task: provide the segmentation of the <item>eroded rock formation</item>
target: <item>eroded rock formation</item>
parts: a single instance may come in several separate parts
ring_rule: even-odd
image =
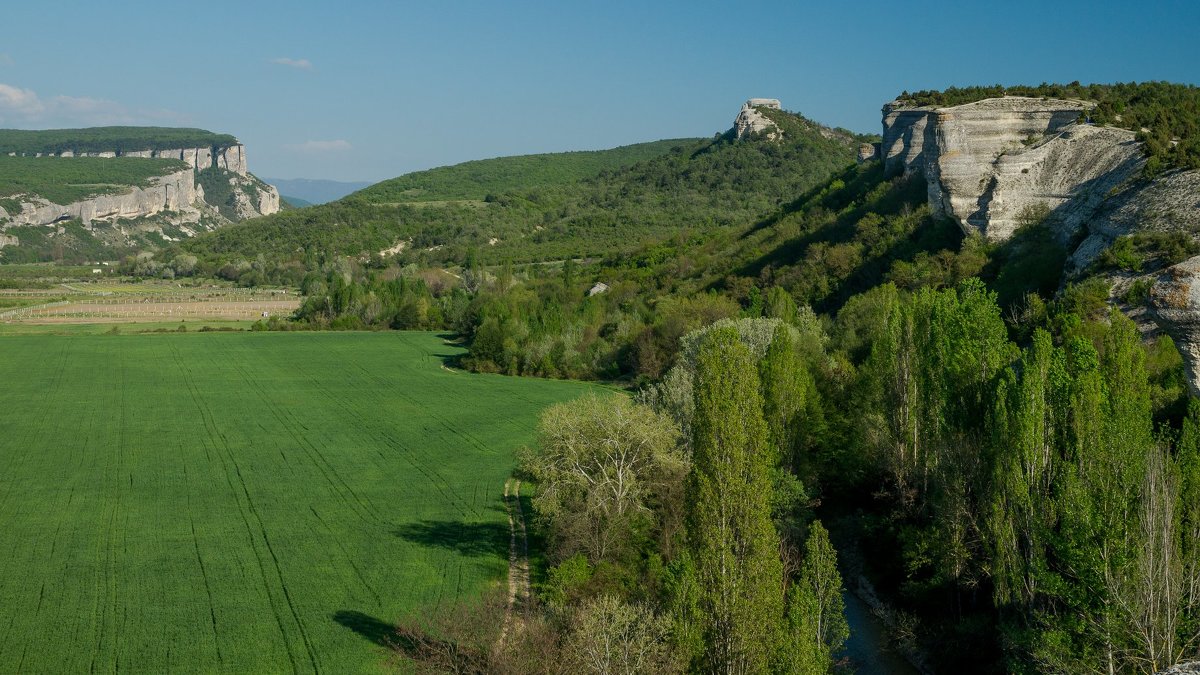
[[[921,171],[927,179],[930,203],[935,213],[954,219],[967,232],[977,232],[992,240],[1005,241],[1016,230],[1026,209],[1045,207],[1055,214],[1056,225],[1068,236],[1079,229],[1101,204],[1110,191],[1136,174],[1142,165],[1141,152],[1132,132],[1078,122],[1094,104],[1085,102],[1005,96],[947,108],[911,107],[897,101],[883,108],[884,131],[881,154],[887,176]]]

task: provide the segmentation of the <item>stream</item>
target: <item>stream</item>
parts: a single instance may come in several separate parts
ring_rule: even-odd
[[[891,650],[888,644],[886,628],[876,616],[871,612],[870,607],[852,592],[844,591],[843,596],[846,619],[850,629],[850,636],[838,657],[849,659],[849,670],[860,675],[918,675],[919,671],[912,667],[903,657]]]

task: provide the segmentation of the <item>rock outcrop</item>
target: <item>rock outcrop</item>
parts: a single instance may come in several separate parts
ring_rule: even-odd
[[[1003,241],[1010,237],[1020,223],[1021,215],[1031,207],[1047,207],[1055,216],[1055,223],[1065,239],[1078,230],[1102,203],[1109,192],[1136,174],[1142,166],[1141,150],[1132,132],[1078,122],[1094,105],[1086,102],[1005,96],[947,108],[907,107],[902,102],[892,102],[883,108],[884,131],[881,154],[887,176],[920,171],[926,176],[930,204],[936,214],[952,218],[967,232],[977,232],[992,240]]]
[[[927,145],[933,147],[933,127],[929,125],[930,115],[936,109],[929,107],[910,107],[899,101],[894,101],[883,106],[883,132],[881,146],[881,158],[884,164],[884,171],[886,176],[895,176],[913,171],[924,171],[925,163],[924,149]]]
[[[734,132],[737,139],[742,139],[756,134],[765,133],[769,139],[774,140],[781,137],[781,132],[776,124],[760,111],[760,108],[781,110],[781,104],[778,99],[756,98],[751,98],[744,103],[734,122]]]

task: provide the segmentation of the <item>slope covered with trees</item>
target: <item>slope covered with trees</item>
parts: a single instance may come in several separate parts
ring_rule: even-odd
[[[124,152],[192,148],[227,147],[237,144],[237,138],[228,134],[219,134],[196,128],[108,126],[77,129],[32,130],[0,129],[0,153],[37,154],[56,154],[66,151],[78,153],[89,152]]]
[[[694,144],[698,139],[669,139],[600,150],[524,155],[478,160],[411,173],[375,184],[357,192],[358,197],[371,203],[414,202],[467,200],[480,201],[506,193],[540,187],[567,185],[612,170],[658,157],[676,147]]]
[[[764,141],[739,142],[730,138],[649,144],[658,156],[618,168],[610,168],[574,183],[517,185],[486,200],[389,202],[397,193],[386,182],[334,203],[239,223],[183,244],[187,251],[218,264],[263,255],[273,266],[320,253],[367,258],[404,243],[401,262],[463,264],[470,249],[485,263],[521,262],[602,256],[635,248],[644,242],[670,238],[685,230],[704,232],[732,228],[767,217],[786,201],[824,181],[829,173],[852,163],[859,139],[844,133],[823,133],[815,127],[777,144]],[[499,177],[480,177],[481,184],[506,184],[548,171],[543,159],[535,161],[536,174],[526,172],[527,157],[484,162],[484,168]],[[573,154],[551,156],[572,166],[566,176],[584,170]],[[452,194],[466,194],[453,180],[437,189]],[[617,149],[615,157],[628,157],[628,150]]]

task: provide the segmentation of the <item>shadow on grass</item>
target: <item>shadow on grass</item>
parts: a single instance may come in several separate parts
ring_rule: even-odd
[[[507,557],[510,534],[507,525],[498,523],[466,523],[455,521],[422,521],[397,528],[394,534],[408,541],[424,546],[451,550],[463,555],[475,557],[484,556],[492,556]]]
[[[462,360],[469,352],[468,351],[447,353],[443,352],[433,353],[433,356],[442,360],[444,367],[456,369],[463,369]],[[462,336],[455,333],[446,332],[437,334],[447,346],[454,346],[465,350],[469,346],[466,340]]]
[[[380,646],[387,647],[394,645],[396,637],[396,626],[361,612],[353,610],[339,610],[333,614],[333,619],[339,624],[355,632],[363,638]]]

